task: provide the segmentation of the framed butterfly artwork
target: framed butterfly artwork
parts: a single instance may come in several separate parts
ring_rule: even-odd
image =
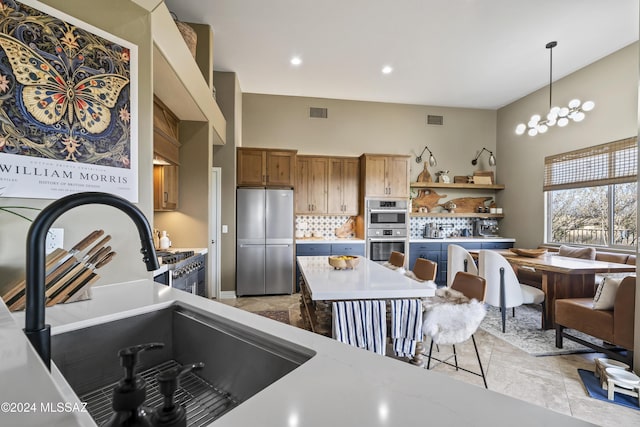
[[[101,191],[119,195],[133,202],[138,202],[137,87],[137,47],[132,44],[33,0],[24,1],[0,0],[0,197],[14,197],[55,199],[71,193],[87,191]]]

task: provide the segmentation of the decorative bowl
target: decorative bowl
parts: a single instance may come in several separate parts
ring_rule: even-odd
[[[539,257],[545,254],[548,251],[545,249],[526,249],[514,248],[510,248],[510,251],[520,256],[529,257],[536,258],[534,257]]]
[[[360,261],[357,256],[343,255],[336,255],[334,256],[329,256],[328,259],[330,265],[334,267],[334,269],[352,269],[356,268]]]

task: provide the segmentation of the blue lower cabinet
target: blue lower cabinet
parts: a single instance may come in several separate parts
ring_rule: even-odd
[[[331,244],[296,244],[296,256],[316,256],[331,255]]]
[[[513,242],[485,242],[487,243],[482,243],[482,249],[505,249],[512,248],[513,246]]]
[[[365,256],[365,246],[364,242],[362,243],[355,243],[353,244],[349,243],[331,244],[331,248],[330,253],[332,255],[356,255]]]

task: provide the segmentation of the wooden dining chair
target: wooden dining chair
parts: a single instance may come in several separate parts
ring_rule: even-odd
[[[460,292],[470,299],[475,299],[481,302],[485,302],[486,292],[486,280],[478,275],[461,271],[456,273],[453,282],[450,287],[452,289]]]
[[[416,278],[420,280],[427,281],[435,281],[437,272],[437,263],[423,258],[417,258],[412,271]]]
[[[405,256],[403,253],[396,251],[392,251],[389,258],[388,263],[393,266],[399,268],[404,266],[404,262]]]
[[[456,275],[456,273],[460,271],[467,272],[477,275],[478,273],[478,269],[470,253],[462,246],[454,244],[449,244],[447,251],[447,286],[451,286]]]
[[[427,369],[431,369],[431,360],[448,365],[472,374],[482,377],[485,388],[488,388],[484,371],[479,354],[474,335],[486,313],[483,304],[486,294],[487,284],[484,278],[474,274],[459,271],[455,276],[450,288],[463,294],[472,301],[466,304],[453,304],[449,303],[433,309],[437,310],[443,306],[449,305],[449,310],[457,310],[453,316],[451,312],[439,319],[438,327],[434,329],[440,331],[451,328],[452,321],[457,332],[464,328],[465,334],[454,333],[449,338],[439,334],[439,336],[424,334],[431,337],[431,343],[428,354]],[[459,366],[457,356],[456,345],[467,341],[471,337],[480,369],[479,373]],[[435,343],[439,353],[439,344],[452,345],[453,354],[446,358],[437,358],[433,356],[433,347]],[[435,320],[427,315],[425,323]],[[452,356],[454,360],[454,364],[447,362]],[[426,331],[435,330],[427,326]],[[423,326],[423,334],[425,331],[425,326]]]

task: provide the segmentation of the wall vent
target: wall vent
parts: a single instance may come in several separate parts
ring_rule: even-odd
[[[443,125],[443,116],[433,115],[428,115],[427,118],[427,124],[430,125]]]
[[[314,107],[310,107],[310,118],[328,118],[328,109],[326,108]]]

